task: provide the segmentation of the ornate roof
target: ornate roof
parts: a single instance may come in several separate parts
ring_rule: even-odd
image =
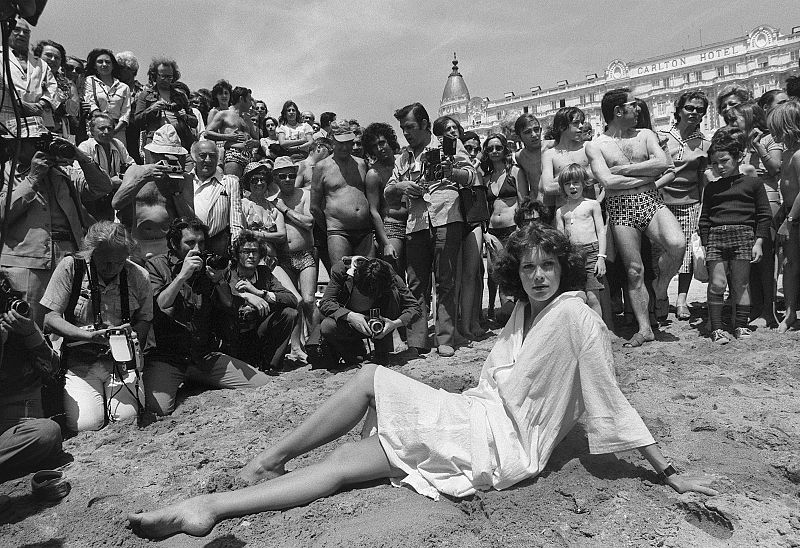
[[[463,100],[468,101],[470,98],[469,92],[462,76],[458,70],[458,63],[455,52],[454,55],[454,59],[452,62],[452,70],[445,85],[440,104],[443,104]]]

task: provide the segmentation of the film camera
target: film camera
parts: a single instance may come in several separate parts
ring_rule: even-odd
[[[203,260],[205,265],[210,267],[215,270],[220,270],[225,268],[229,266],[230,262],[229,258],[225,256],[212,253],[203,253],[201,256]]]
[[[52,134],[47,133],[39,136],[35,140],[35,146],[37,151],[40,151],[52,156],[70,160],[74,160],[76,156],[75,147],[67,141],[55,138]]]
[[[185,172],[183,167],[180,163],[177,158],[167,157],[167,159],[160,160],[156,165],[164,166],[167,178],[183,181]]]
[[[30,304],[20,297],[21,293],[14,291],[7,279],[3,278],[0,281],[0,313],[5,313],[12,310],[25,317],[28,317],[30,313]]]
[[[368,325],[373,337],[381,334],[385,327],[385,321],[381,316],[381,312],[380,308],[371,308],[369,311],[369,315],[367,321]]]

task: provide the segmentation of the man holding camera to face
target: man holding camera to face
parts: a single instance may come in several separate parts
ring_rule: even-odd
[[[319,344],[319,334],[323,336],[332,353],[328,356],[310,356],[310,360],[314,366],[325,365],[326,359],[331,367],[336,367],[339,356],[343,359],[346,365],[355,365],[364,360],[365,354],[362,339],[367,338],[372,340],[375,348],[373,359],[376,363],[386,362],[393,347],[392,334],[398,327],[407,326],[421,316],[420,307],[402,279],[387,262],[380,259],[356,256],[344,258],[333,266],[330,276],[330,281],[318,306],[325,318],[320,325],[319,333],[313,334],[309,340],[309,345]]]
[[[147,351],[143,378],[147,408],[160,415],[170,414],[174,409],[178,387],[187,379],[216,388],[252,388],[266,384],[270,377],[245,363],[218,351],[219,345],[212,328],[212,295],[217,292],[219,298],[231,301],[231,289],[224,276],[230,261],[225,257],[207,253],[205,244],[209,229],[193,216],[175,219],[170,226],[167,235],[169,251],[150,259],[147,264],[155,300],[153,328],[156,346]]]
[[[5,173],[6,183],[0,191],[0,203],[5,203],[7,192],[12,192],[10,216],[4,220],[5,211],[0,211],[0,217],[7,229],[0,259],[0,267],[11,282],[31,305],[32,318],[41,326],[44,314],[39,302],[57,264],[65,255],[76,251],[88,227],[93,221],[81,203],[98,199],[111,191],[111,180],[90,157],[65,140],[51,135],[39,117],[22,118],[20,128],[13,119],[5,123],[11,134],[1,135],[5,145],[12,147],[16,156],[16,173]],[[21,138],[18,154],[13,141],[18,132]],[[79,169],[71,167],[72,160],[77,162]]]

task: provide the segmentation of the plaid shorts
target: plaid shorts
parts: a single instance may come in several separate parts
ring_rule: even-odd
[[[743,260],[749,261],[752,260],[752,249],[755,241],[753,228],[745,225],[723,225],[711,227],[706,248],[706,262],[718,261]]]
[[[632,227],[642,231],[646,230],[656,213],[666,206],[658,193],[654,188],[641,193],[626,195],[607,196],[606,200],[608,213],[611,225]]]
[[[230,148],[225,151],[224,159],[225,163],[230,162],[239,164],[243,168],[252,161],[252,152],[239,149]]]
[[[316,266],[316,262],[311,252],[307,250],[300,250],[302,251],[288,252],[281,252],[278,256],[278,264],[296,277],[305,269]]]
[[[404,240],[406,236],[406,222],[400,221],[390,218],[386,218],[383,220],[384,228],[387,238]]]

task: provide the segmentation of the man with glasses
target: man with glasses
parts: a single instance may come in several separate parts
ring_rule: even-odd
[[[142,147],[150,143],[156,130],[165,124],[170,124],[175,127],[183,147],[189,149],[194,141],[192,130],[198,125],[198,121],[189,104],[188,97],[181,90],[174,87],[173,83],[180,79],[181,74],[175,61],[167,58],[154,58],[148,69],[149,85],[137,96],[133,118],[136,126],[143,135],[139,142]],[[143,149],[140,156],[145,156]]]
[[[333,129],[331,136],[333,140],[333,154],[315,165],[313,172],[311,190],[311,209],[316,222],[327,231],[327,241],[330,264],[336,264],[344,256],[353,255],[374,256],[372,219],[365,191],[366,162],[352,155],[355,134],[346,126],[336,125]]]
[[[648,295],[644,285],[643,267],[640,249],[643,234],[663,250],[659,263],[659,276],[653,283],[657,304],[665,302],[669,283],[679,269],[684,249],[684,237],[679,223],[665,206],[656,189],[655,182],[667,169],[670,163],[654,132],[646,129],[636,129],[639,111],[635,98],[627,87],[606,92],[601,102],[601,110],[608,127],[605,133],[586,145],[586,151],[594,176],[605,187],[607,210],[613,235],[627,273],[631,304],[639,326],[638,331],[626,345],[634,348],[655,339],[648,315]]]
[[[540,190],[539,185],[542,169],[541,133],[542,129],[540,123],[536,117],[530,114],[524,114],[515,121],[514,129],[523,145],[522,150],[518,151],[515,156],[520,172],[517,183],[527,190],[527,195],[541,203],[543,199],[543,194]]]

